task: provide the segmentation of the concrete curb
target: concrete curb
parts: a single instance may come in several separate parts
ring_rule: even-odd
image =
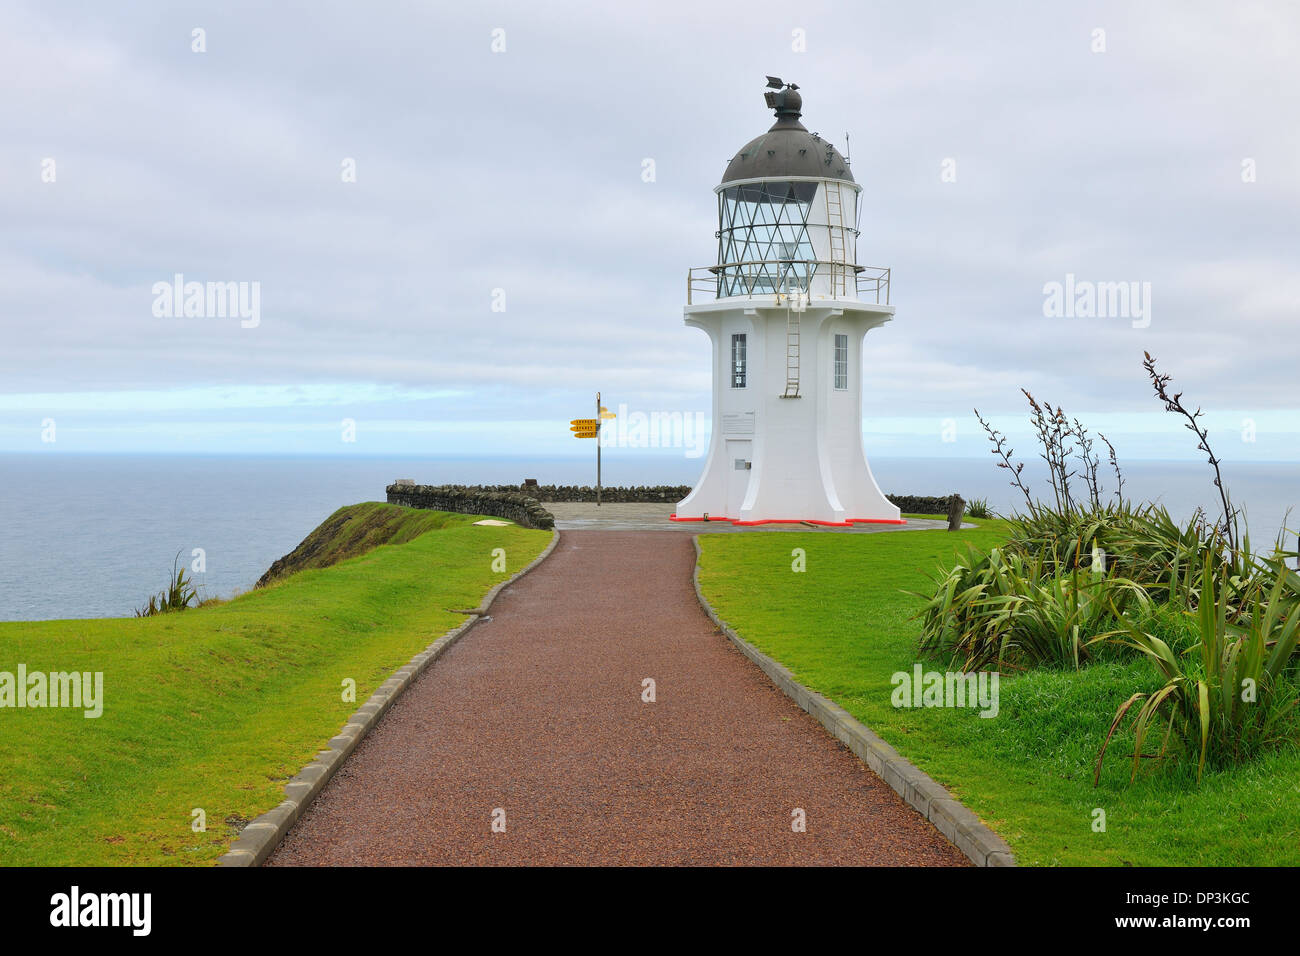
[[[553,531],[550,543],[537,558],[511,577],[495,585],[488,593],[479,608],[469,613],[471,618],[440,637],[398,670],[349,718],[338,735],[330,739],[328,747],[285,785],[285,801],[275,808],[259,816],[247,825],[226,853],[217,860],[217,866],[236,867],[259,866],[266,860],[359,743],[378,722],[401,694],[426,668],[479,621],[500,591],[537,567],[552,553],[560,539],[559,531]]]
[[[890,786],[911,806],[934,825],[948,840],[978,866],[1016,866],[1015,859],[1008,844],[951,795],[947,790],[907,760],[868,727],[832,701],[797,682],[789,670],[748,643],[717,615],[702,593],[699,580],[700,542],[697,534],[692,538],[696,553],[693,581],[697,597],[706,614],[730,641],[802,709],[818,720],[830,734],[845,745]]]

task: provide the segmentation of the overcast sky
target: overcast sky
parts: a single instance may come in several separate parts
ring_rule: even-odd
[[[1300,459],[1300,274],[1300,5],[1289,3],[829,3],[477,4],[438,2],[112,4],[6,0],[0,14],[0,450],[564,454],[586,451],[566,431],[601,388],[611,408],[708,413],[710,380],[707,337],[682,325],[686,269],[715,261],[715,187],[730,157],[772,122],[761,100],[765,73],[800,84],[806,125],[842,146],[849,131],[853,174],[864,187],[859,262],[892,268],[896,319],[866,337],[864,408],[869,455],[985,454],[972,406],[1014,433],[1024,418],[1020,385],[1109,432],[1125,457],[1195,456],[1194,441],[1152,399],[1139,363],[1149,349],[1241,458]],[[258,282],[259,319],[157,315],[155,282]],[[1146,318],[1045,316],[1044,286],[1075,281],[1150,283]],[[355,442],[343,441],[342,419],[355,421]]]

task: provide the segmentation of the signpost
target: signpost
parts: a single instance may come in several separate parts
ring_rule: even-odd
[[[599,390],[596,395],[596,421],[597,474],[596,489],[596,503],[599,508],[601,504],[601,447],[599,437],[601,402],[601,395]]]
[[[616,415],[600,404],[601,397],[599,391],[596,396],[596,417],[588,419],[575,419],[570,421],[570,429],[575,438],[597,438],[597,463],[596,502],[599,507],[601,503],[601,448],[599,440],[599,433],[602,421],[615,419]]]

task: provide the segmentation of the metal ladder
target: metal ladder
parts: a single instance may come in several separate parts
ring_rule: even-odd
[[[786,300],[787,320],[786,364],[787,378],[785,390],[780,398],[798,398],[800,383],[800,309],[792,308],[792,297],[798,295],[798,292],[792,293],[787,285]]]
[[[845,229],[843,221],[841,186],[838,182],[825,182],[824,189],[829,240],[830,277],[830,289],[833,297],[847,297],[847,266]]]

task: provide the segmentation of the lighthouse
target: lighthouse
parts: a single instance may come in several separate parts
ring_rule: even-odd
[[[691,493],[678,504],[674,520],[727,520],[741,525],[801,521],[840,527],[862,522],[902,523],[899,510],[879,490],[867,461],[862,436],[862,395],[873,364],[863,358],[866,333],[892,320],[888,269],[857,264],[861,192],[847,161],[832,144],[801,124],[802,99],[797,86],[768,76],[767,105],[775,111],[775,123],[733,156],[718,187],[717,263],[688,270],[685,324],[703,330],[710,340],[713,382],[711,439],[703,474]]]

